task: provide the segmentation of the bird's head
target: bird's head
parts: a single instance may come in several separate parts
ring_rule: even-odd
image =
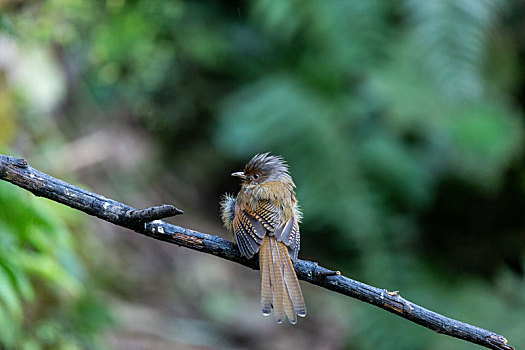
[[[268,182],[279,181],[289,185],[295,187],[289,172],[287,164],[281,156],[277,156],[269,155],[269,153],[255,155],[246,165],[243,171],[230,174],[233,176],[241,178],[243,181],[243,186],[250,186],[248,187],[259,185]]]

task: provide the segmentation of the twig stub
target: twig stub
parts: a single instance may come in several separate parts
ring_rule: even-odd
[[[508,340],[504,337],[496,334],[491,334],[487,339],[488,341],[496,347],[496,349],[505,350],[515,350],[515,348],[507,344]]]
[[[183,214],[183,211],[179,209],[172,205],[165,205],[161,205],[138,210],[135,209],[129,210],[126,212],[125,216],[128,221],[138,223],[143,223]]]

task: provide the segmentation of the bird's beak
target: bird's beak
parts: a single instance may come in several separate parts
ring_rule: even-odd
[[[246,179],[246,174],[245,176],[244,172],[234,172],[236,173],[232,173],[231,176],[238,177],[242,179]]]

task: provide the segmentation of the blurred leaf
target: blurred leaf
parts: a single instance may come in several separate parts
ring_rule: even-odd
[[[23,299],[30,302],[34,300],[35,294],[34,290],[31,284],[29,276],[23,271],[17,268],[11,268],[6,265],[7,259],[0,261],[0,264],[6,271],[10,276],[15,287],[17,291]],[[12,259],[16,265],[17,263],[17,259]]]
[[[82,279],[86,276],[73,248],[73,239],[63,220],[57,213],[56,204],[36,199],[11,184],[0,181],[0,239],[2,243],[0,247],[0,309],[5,309],[0,314],[0,324],[3,336],[6,331],[11,335],[0,337],[0,344],[10,347],[16,344],[28,349],[38,348],[43,345],[53,348],[79,349],[79,342],[95,344],[96,339],[95,334],[100,331],[101,327],[108,324],[103,308],[100,304],[89,304],[82,311],[78,310],[67,312],[62,311],[70,303],[86,298]],[[101,318],[95,319],[83,318],[76,320],[76,314],[81,312],[87,316],[88,312],[99,313]],[[73,318],[77,324],[77,329],[71,330],[73,335],[69,336],[66,329]],[[36,339],[30,340],[27,335],[35,335]],[[88,311],[90,305],[94,308]],[[100,327],[96,326],[97,321]]]
[[[485,56],[485,46],[489,37],[488,33],[491,29],[499,12],[498,10],[504,2],[500,0],[460,0],[428,1],[406,0],[405,5],[414,26],[413,37],[419,50],[420,61],[432,74],[434,80],[449,98],[458,100],[467,99],[476,99],[482,97],[484,92],[482,74],[482,67]]]
[[[417,146],[429,155],[423,158],[432,159],[432,163],[428,163],[429,171],[448,171],[487,187],[493,188],[500,183],[498,176],[521,151],[523,131],[515,114],[499,102],[487,99],[475,102],[451,103],[446,95],[424,81],[421,70],[407,54],[413,48],[409,45],[402,48],[392,62],[377,72],[371,81],[370,87],[382,101],[387,112],[386,117],[388,125],[397,134],[415,136],[420,142]]]
[[[490,185],[493,183],[500,184],[503,173],[503,169],[507,168],[516,156],[521,153],[523,142],[522,125],[514,115],[498,104],[477,103],[476,105],[468,106],[451,115],[448,120],[451,133],[451,138],[457,151],[454,155],[454,163],[460,174],[471,180],[477,178]]]
[[[21,322],[22,310],[21,300],[19,299],[16,287],[13,282],[8,273],[2,268],[0,268],[0,299],[4,304],[7,311],[15,322]]]
[[[2,315],[0,318],[0,326],[2,330],[2,345],[8,347],[14,347],[18,340],[20,336],[20,330],[19,332],[20,322],[15,322],[11,319],[10,314],[4,305],[0,302],[0,314]]]

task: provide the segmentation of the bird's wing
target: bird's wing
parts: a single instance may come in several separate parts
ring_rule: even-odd
[[[269,201],[260,201],[257,206],[257,207],[253,212],[249,212],[249,214],[258,220],[264,227],[267,231],[272,232],[278,227],[279,223],[279,209],[273,204]]]
[[[279,242],[283,242],[289,249],[291,259],[295,263],[298,255],[300,244],[300,236],[299,227],[297,219],[293,217],[285,224],[279,226],[279,209],[269,201],[261,201],[253,211],[243,210],[237,210],[233,223],[233,228],[236,240],[242,255],[250,258],[254,256],[259,250],[265,235],[268,234],[274,236]]]
[[[233,222],[233,228],[237,244],[243,256],[250,258],[254,256],[259,250],[266,232],[267,232],[262,223],[244,210],[237,210]]]
[[[297,218],[294,216],[292,216],[289,221],[284,224],[280,226],[275,230],[274,235],[278,241],[282,241],[288,248],[290,253],[290,258],[294,264],[297,260],[298,254],[300,247],[300,234],[298,222]]]
[[[258,252],[262,243],[263,239],[268,232],[273,232],[277,227],[279,223],[279,211],[277,207],[268,201],[261,201],[253,211],[236,208],[235,212],[235,216],[233,220],[233,229],[237,243],[242,255],[251,258],[254,254]]]

